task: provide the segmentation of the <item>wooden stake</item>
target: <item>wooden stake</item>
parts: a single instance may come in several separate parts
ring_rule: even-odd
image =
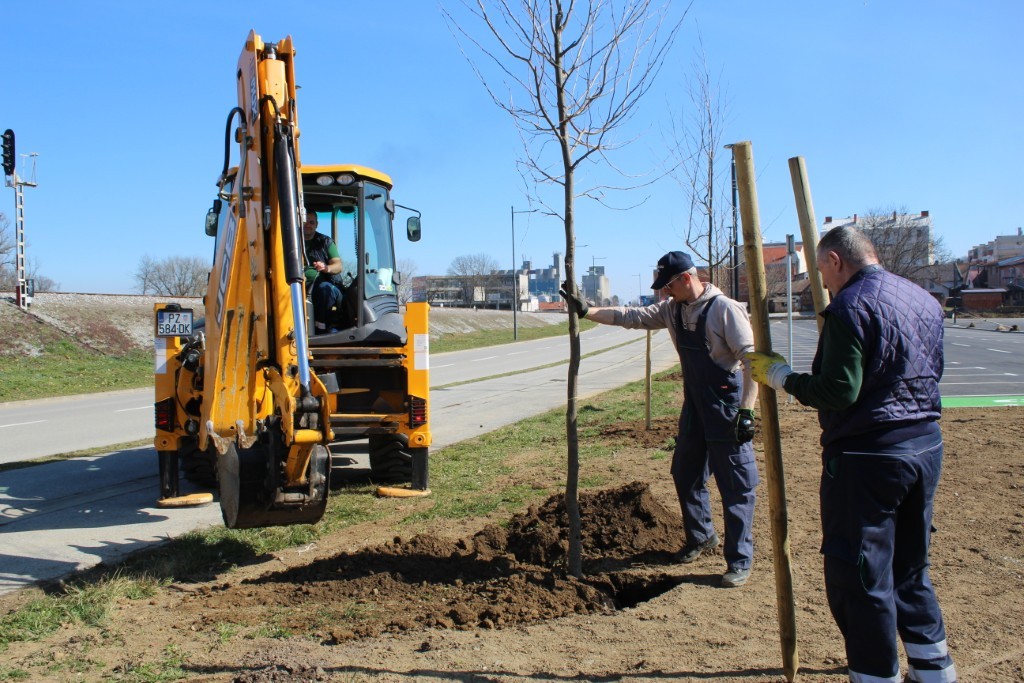
[[[816,319],[819,335],[822,331],[823,319],[819,315],[829,303],[829,295],[822,283],[816,262],[816,253],[818,242],[817,226],[804,159],[800,157],[793,157],[788,160],[798,215],[813,301],[816,314]]]
[[[794,682],[799,665],[797,646],[793,582],[784,477],[776,392],[770,387],[761,384],[759,391],[767,486],[769,497],[778,618],[784,673],[788,682]],[[731,145],[736,165],[738,194],[742,220],[743,244],[749,285],[751,317],[756,351],[763,353],[772,353],[768,312],[767,291],[752,150],[749,140]]]
[[[651,346],[652,334],[652,330],[647,330],[646,335],[646,353],[645,376],[645,427],[648,432],[652,427],[652,350]]]

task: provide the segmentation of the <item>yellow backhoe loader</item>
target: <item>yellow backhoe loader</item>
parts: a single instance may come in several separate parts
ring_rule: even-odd
[[[156,305],[155,445],[159,456],[161,506],[193,505],[196,496],[179,496],[179,469],[194,483],[217,486],[225,526],[237,528],[318,522],[326,507],[332,468],[332,449],[344,441],[364,441],[372,476],[378,482],[408,482],[410,486],[384,493],[415,495],[428,492],[429,406],[428,305],[409,303],[401,316],[392,227],[397,211],[408,212],[408,239],[420,239],[419,213],[396,204],[390,195],[392,184],[387,174],[357,165],[301,166],[292,38],[267,44],[253,31],[246,41],[237,69],[238,104],[227,117],[224,166],[218,181],[218,194],[206,218],[206,234],[217,237],[202,321],[175,303]],[[327,328],[314,335],[302,222],[315,211],[321,231],[331,234],[341,257],[341,272],[331,275],[342,296]],[[238,165],[230,165],[232,144],[238,146]]]

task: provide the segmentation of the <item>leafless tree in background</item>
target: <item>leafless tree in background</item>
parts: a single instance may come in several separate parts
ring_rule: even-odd
[[[10,222],[6,215],[0,211],[0,270],[13,269],[16,267],[15,256],[16,258],[15,249],[16,247],[15,240],[10,231]]]
[[[459,256],[453,259],[447,270],[448,276],[457,276],[461,278],[463,291],[463,298],[467,305],[471,305],[475,300],[475,289],[480,288],[486,288],[494,282],[496,277],[495,272],[500,268],[496,259],[484,253]]]
[[[11,233],[9,220],[4,213],[0,211],[0,291],[14,291],[17,287],[17,248],[16,239]],[[34,288],[36,292],[52,292],[59,291],[61,285],[49,277],[40,273],[38,265],[29,258],[26,262],[25,278],[34,281]]]
[[[401,276],[401,280],[398,286],[397,293],[399,304],[403,306],[412,300],[413,292],[413,281],[417,273],[417,265],[412,259],[398,259],[397,265],[397,269]]]
[[[787,257],[785,255],[771,262],[765,262],[765,281],[766,293],[769,300],[781,298],[784,300],[787,292],[787,285],[792,281],[792,272],[791,268],[787,268]]]
[[[525,148],[517,163],[538,203],[563,221],[565,236],[565,274],[570,287],[576,290],[575,257],[575,199],[586,196],[604,204],[606,191],[622,189],[601,184],[577,188],[576,172],[585,164],[603,164],[617,171],[607,154],[628,142],[616,138],[638,112],[638,105],[652,85],[677,34],[688,5],[677,22],[665,28],[671,5],[645,0],[593,0],[578,3],[573,0],[494,0],[463,3],[482,26],[478,35],[443,9],[453,35],[466,39],[480,55],[493,62],[501,73],[501,89],[466,55],[494,103],[513,118]],[[569,523],[568,572],[581,577],[582,567],[578,498],[579,454],[577,423],[577,395],[580,348],[578,315],[570,306],[569,319],[570,359],[567,384],[567,479],[565,501]],[[545,202],[540,196],[541,186],[553,186],[560,200]]]
[[[729,151],[723,148],[723,137],[728,105],[721,92],[719,79],[712,78],[702,39],[698,33],[698,46],[691,64],[692,75],[689,80],[689,98],[693,113],[682,112],[672,119],[670,150],[674,165],[672,173],[681,187],[688,204],[688,221],[685,231],[685,245],[692,251],[696,261],[706,263],[711,283],[717,284],[735,298],[729,287],[731,236],[730,176],[716,168],[719,155],[729,160]]]
[[[919,214],[908,214],[905,207],[897,208],[874,208],[858,218],[856,224],[869,238],[875,247],[879,260],[888,271],[914,281],[919,273],[927,269],[933,263],[953,260],[942,242],[941,238],[935,236],[934,231],[927,235]]]
[[[136,293],[153,295],[180,297],[201,297],[206,292],[210,268],[208,258],[173,256],[158,260],[145,254],[140,260],[134,276]]]

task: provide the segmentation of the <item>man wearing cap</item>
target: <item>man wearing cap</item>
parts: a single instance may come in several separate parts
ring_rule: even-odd
[[[658,261],[658,274],[651,287],[669,297],[643,308],[590,308],[574,287],[563,285],[562,295],[582,318],[632,329],[668,329],[682,363],[684,396],[671,471],[682,512],[686,543],[678,557],[682,563],[691,563],[720,544],[712,523],[710,503],[706,484],[709,474],[713,474],[723,503],[727,570],[721,579],[724,587],[741,587],[749,578],[753,557],[752,524],[759,478],[751,442],[754,435],[754,406],[757,396],[757,383],[753,381],[743,357],[754,349],[753,334],[744,305],[728,298],[713,284],[701,282],[689,254],[673,250]]]

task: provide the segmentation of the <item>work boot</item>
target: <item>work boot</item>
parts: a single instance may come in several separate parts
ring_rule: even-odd
[[[677,561],[684,564],[692,563],[701,557],[705,551],[709,551],[717,548],[720,542],[717,533],[711,533],[713,534],[703,541],[694,543],[688,542],[676,556]]]
[[[730,567],[726,573],[722,577],[721,586],[728,588],[743,586],[747,581],[751,572],[751,568],[744,568]]]

